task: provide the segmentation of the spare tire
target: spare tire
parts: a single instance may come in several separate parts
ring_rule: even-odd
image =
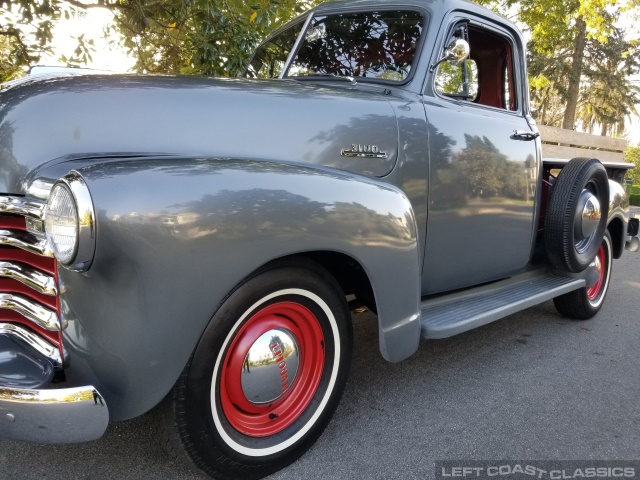
[[[544,221],[544,239],[547,256],[553,268],[576,273],[584,270],[594,259],[602,243],[606,227],[609,208],[609,185],[606,169],[598,159],[576,158],[570,161],[560,172],[550,192]]]

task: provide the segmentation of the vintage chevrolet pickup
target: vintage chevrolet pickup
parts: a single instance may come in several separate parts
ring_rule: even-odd
[[[629,163],[603,163],[593,158],[542,159],[539,132],[530,114],[523,38],[513,24],[465,0],[354,0],[324,4],[283,26],[258,47],[241,79],[114,75],[33,75],[1,85],[0,97],[0,438],[43,443],[91,441],[103,435],[109,421],[129,419],[153,409],[160,436],[173,453],[204,473],[221,478],[258,478],[276,471],[302,455],[322,433],[339,401],[349,372],[352,337],[349,305],[365,305],[377,313],[381,354],[396,363],[415,353],[420,338],[450,337],[552,298],[561,315],[583,321],[600,310],[610,284],[612,259],[638,247],[638,220],[630,216],[623,181]]]

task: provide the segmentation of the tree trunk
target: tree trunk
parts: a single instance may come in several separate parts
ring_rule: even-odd
[[[575,26],[574,49],[567,93],[568,97],[562,125],[563,129],[574,129],[575,118],[578,100],[581,74],[583,66],[584,53],[586,41],[586,24],[582,18],[578,16]]]
[[[546,125],[545,120],[546,122],[546,117],[548,101],[548,96],[546,91],[545,92],[542,97],[543,99],[542,103],[541,122],[542,125]],[[549,89],[545,88],[545,91]]]
[[[601,126],[601,136],[606,136],[608,131],[608,125],[607,123],[603,123]]]

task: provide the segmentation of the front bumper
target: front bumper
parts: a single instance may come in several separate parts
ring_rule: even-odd
[[[10,388],[0,386],[0,438],[35,443],[71,443],[91,441],[101,437],[105,432],[109,419],[108,408],[105,401],[95,388],[90,386],[60,389],[45,389],[41,390]]]
[[[80,386],[76,383],[73,388],[57,388],[52,384],[56,370],[63,368],[59,350],[29,330],[17,324],[0,322],[0,439],[18,440],[35,443],[71,443],[95,440],[103,435],[109,420],[109,412],[104,399],[93,386]]]

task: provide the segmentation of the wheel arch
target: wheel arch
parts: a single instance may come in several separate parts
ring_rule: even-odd
[[[312,251],[304,251],[272,259],[258,268],[239,283],[229,294],[255,275],[271,269],[295,265],[304,267],[306,262],[312,262],[324,270],[336,280],[345,296],[353,295],[357,301],[378,315],[378,328],[380,352],[385,359],[394,362],[400,361],[414,352],[419,340],[419,329],[415,332],[408,330],[401,334],[402,330],[386,322],[387,318],[381,319],[377,311],[393,308],[393,296],[385,293],[376,287],[376,278],[380,276],[375,267],[367,268],[367,264],[357,257],[344,252],[328,250],[316,250]]]
[[[313,261],[319,264],[331,274],[339,284],[345,296],[354,295],[357,300],[375,313],[377,313],[377,304],[372,282],[366,270],[358,260],[347,254],[333,251],[313,251],[291,256],[293,258],[302,257]]]
[[[612,242],[612,254],[614,259],[619,259],[622,255],[624,251],[624,247],[626,239],[625,232],[625,224],[620,217],[615,217],[608,223],[607,228],[610,234]]]
[[[625,249],[626,237],[626,233],[629,217],[629,201],[627,193],[624,187],[619,182],[609,179],[609,186],[610,195],[609,202],[609,215],[607,228],[611,236],[613,258],[617,259],[621,257]]]

